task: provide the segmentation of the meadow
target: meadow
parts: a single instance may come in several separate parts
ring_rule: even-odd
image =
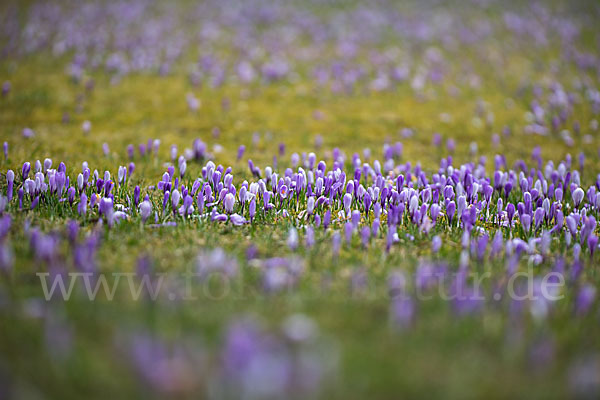
[[[600,329],[597,220],[600,216],[600,55],[599,6],[591,1],[533,3],[483,0],[460,2],[251,1],[135,1],[9,1],[0,3],[0,143],[4,144],[0,160],[0,399],[74,398],[597,398],[600,394]]]

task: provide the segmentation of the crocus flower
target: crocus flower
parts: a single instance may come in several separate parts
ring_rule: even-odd
[[[76,190],[75,188],[71,186],[67,191],[67,198],[69,202],[70,205],[72,205],[75,199]]]
[[[143,222],[144,222],[148,219],[152,212],[152,205],[149,200],[144,200],[140,205],[140,214]]]
[[[27,179],[30,171],[31,170],[31,166],[30,162],[25,162],[22,167],[22,179],[23,181]]]
[[[140,193],[141,191],[139,185],[136,185],[134,189],[134,196],[133,200],[134,204],[134,207],[137,207],[140,199]]]
[[[566,217],[566,224],[571,234],[571,235],[576,236],[577,232],[577,222],[572,214]]]
[[[52,160],[53,159],[47,158],[44,160],[43,167],[43,172],[45,173],[50,169],[51,169],[53,163]]]
[[[390,316],[393,326],[400,329],[406,329],[412,325],[415,317],[415,312],[416,308],[413,300],[409,297],[404,295],[400,295],[393,298],[390,307]]]
[[[249,216],[251,221],[253,220],[256,212],[256,198],[253,198],[250,203],[249,206]]]
[[[540,208],[537,208],[534,214],[534,220],[536,229],[539,229],[541,225],[543,222],[544,216],[544,212],[543,208],[539,207]]]
[[[367,247],[369,242],[371,233],[371,229],[367,226],[366,226],[362,228],[360,232],[361,240],[363,247]]]
[[[508,203],[506,209],[507,216],[508,222],[509,227],[512,226],[512,220],[516,210],[515,211],[515,207],[513,203]]]
[[[6,174],[7,182],[7,198],[9,202],[11,201],[13,196],[14,178],[14,173],[12,170],[8,170]]]
[[[125,182],[127,174],[127,169],[123,166],[119,166],[118,171],[117,177],[118,179],[118,183],[122,186]]]
[[[561,188],[559,187],[560,188],[556,188],[554,194],[556,201],[561,202],[562,202],[563,196],[563,192]]]
[[[588,246],[591,256],[593,256],[596,249],[597,249],[599,240],[597,236],[593,233],[591,233],[588,238],[587,243],[588,241]]]
[[[12,269],[14,265],[14,255],[10,246],[6,243],[2,242],[0,245],[0,270],[4,273],[9,273]]]
[[[328,209],[325,213],[323,219],[323,225],[324,229],[327,229],[330,224],[331,220],[331,210]]]
[[[450,201],[447,206],[446,211],[450,224],[452,224],[453,219],[456,209],[456,203],[455,205],[454,201]]]
[[[1,92],[3,97],[7,96],[10,93],[11,89],[11,83],[10,81],[6,81],[2,83],[2,88]]]
[[[34,210],[37,206],[39,202],[39,196],[36,196],[32,202],[31,203],[30,210]]]
[[[205,202],[203,193],[199,192],[197,196],[196,203],[198,211],[201,215],[204,212]]]
[[[430,213],[432,221],[435,223],[437,220],[440,213],[441,209],[438,204],[433,204],[430,209]]]
[[[584,198],[585,194],[585,192],[579,186],[572,194],[573,201],[576,208],[581,204]]]
[[[183,179],[184,176],[187,169],[187,164],[184,158],[179,164],[180,177]]]
[[[0,214],[1,214],[5,211],[8,204],[8,198],[0,194]]]
[[[237,156],[237,161],[241,160],[241,159],[243,156],[246,148],[245,145],[241,145],[238,147]]]
[[[232,213],[234,208],[235,202],[235,196],[231,193],[227,193],[224,198],[223,203],[226,212],[228,213]]]
[[[21,187],[20,189],[19,187],[18,194],[19,210],[23,209],[22,208],[22,204],[24,193],[24,189]]]
[[[127,147],[127,152],[129,159],[133,159],[134,157],[134,152],[135,150],[133,145],[131,144],[130,143]]]
[[[438,253],[441,248],[442,244],[441,236],[437,235],[433,237],[432,242],[432,252],[434,253]]]
[[[82,124],[82,130],[84,134],[88,134],[90,132],[91,128],[91,123],[89,120],[85,120]]]
[[[12,225],[12,218],[7,213],[0,218],[0,242],[4,240],[9,232]]]
[[[310,249],[311,248],[313,247],[315,243],[314,230],[312,227],[313,226],[307,226],[306,230],[305,239],[305,243],[306,247]]]
[[[288,234],[287,243],[288,247],[292,250],[296,250],[298,246],[298,235],[297,230],[293,227],[289,230]]]
[[[350,212],[350,207],[352,200],[352,195],[349,193],[345,193],[343,199],[343,204],[346,216],[349,216]]]
[[[351,241],[354,230],[354,227],[352,223],[350,222],[349,222],[344,225],[344,233],[347,244],[348,243],[352,242]]]
[[[587,314],[593,304],[595,300],[597,291],[595,286],[589,284],[585,284],[579,291],[576,296],[575,301],[575,313],[578,315],[583,315]]]
[[[176,210],[179,204],[181,196],[179,191],[176,189],[175,188],[171,194],[171,203],[173,210]]]
[[[183,204],[181,208],[179,209],[179,213],[184,216],[188,216],[192,214],[194,210],[193,203],[193,197],[188,194],[187,193],[184,197]]]
[[[87,212],[87,197],[85,193],[86,192],[83,192],[80,197],[80,201],[78,205],[78,212],[81,216],[85,216]]]
[[[99,211],[101,215],[110,216],[113,210],[113,201],[111,198],[107,197],[102,197],[99,204]]]
[[[521,217],[521,223],[524,230],[526,234],[528,234],[530,230],[531,226],[531,216],[528,214],[523,214]]]
[[[336,257],[340,254],[339,253],[341,246],[341,235],[340,233],[336,231],[332,236],[332,252],[335,258]]]
[[[357,229],[359,225],[361,219],[361,215],[359,211],[354,209],[351,215],[351,221],[354,228]]]
[[[236,213],[232,214],[231,214],[229,218],[233,225],[240,226],[246,223],[247,223],[246,219],[242,216]]]
[[[371,228],[372,234],[373,236],[377,237],[379,234],[380,224],[380,220],[377,218],[376,217],[373,221]]]
[[[307,205],[306,208],[308,215],[312,215],[314,211],[315,205],[315,198],[313,197],[309,197],[307,201]]]

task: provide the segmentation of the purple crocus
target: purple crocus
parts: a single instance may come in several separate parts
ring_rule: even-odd
[[[5,97],[10,93],[11,89],[11,82],[9,81],[4,81],[2,85],[2,87],[1,92],[3,97]]]
[[[439,235],[435,235],[432,240],[432,252],[434,253],[438,253],[442,246],[442,240],[440,236]]]
[[[315,242],[314,230],[312,226],[308,226],[306,227],[305,238],[305,246],[310,249],[314,246]]]
[[[313,213],[315,208],[315,198],[311,196],[311,197],[308,198],[306,207],[307,213],[310,217]]]
[[[8,170],[6,174],[7,182],[7,200],[10,202],[12,200],[13,194],[14,180],[15,176],[13,171],[12,170]]]
[[[242,158],[246,149],[246,147],[245,145],[241,145],[238,147],[237,156],[237,161],[240,161]]]
[[[361,230],[360,232],[361,242],[364,248],[365,247],[366,248],[368,246],[371,234],[371,230],[368,226],[364,226]]]
[[[572,196],[575,207],[578,208],[579,206],[582,202],[584,198],[585,194],[585,193],[582,188],[579,187],[573,191]]]
[[[224,198],[223,200],[223,204],[226,212],[228,213],[232,213],[234,208],[235,202],[235,196],[231,193],[227,193]]]
[[[102,197],[100,201],[99,206],[99,210],[100,214],[109,217],[113,210],[113,200],[109,197]]]
[[[256,213],[256,198],[254,198],[250,201],[249,208],[248,206],[250,220],[253,221],[254,218]]]
[[[346,216],[350,216],[350,208],[352,200],[352,195],[349,193],[345,193],[343,199],[343,203],[344,209]]]
[[[331,222],[331,210],[328,209],[325,213],[323,219],[323,228],[326,230],[329,226]]]
[[[590,233],[587,240],[588,248],[590,252],[590,256],[591,254],[592,258],[598,246],[598,242],[599,240],[597,236],[593,233]]]
[[[544,209],[540,207],[538,208],[537,208],[534,214],[534,219],[536,230],[540,228],[543,222],[544,218]]]
[[[149,200],[144,200],[140,205],[140,213],[142,220],[142,222],[144,222],[148,219],[152,212],[152,205]]]
[[[71,186],[67,191],[67,198],[70,205],[73,205],[74,199],[75,201],[76,190],[75,188]]]
[[[292,227],[291,227],[288,233],[287,243],[288,247],[292,250],[296,250],[298,246],[298,234],[296,228]]]
[[[80,196],[80,200],[78,206],[78,211],[79,215],[84,216],[86,215],[87,211],[87,196],[84,191]]]
[[[400,295],[393,298],[391,302],[390,309],[390,316],[393,326],[398,329],[407,329],[413,324],[415,316],[416,308],[414,301],[412,298],[405,295]]]
[[[185,193],[182,207],[179,209],[179,213],[184,216],[188,216],[192,214],[194,209],[193,204],[193,197],[188,194],[186,194]]]
[[[39,204],[40,196],[36,196],[32,202],[31,203],[30,210],[34,210],[37,206]]]
[[[341,234],[337,231],[333,233],[332,238],[332,253],[334,257],[338,257],[341,246]]]
[[[512,220],[514,215],[516,211],[515,207],[513,203],[508,203],[506,207],[506,210],[508,222],[509,227],[512,226]]]
[[[531,216],[528,214],[523,214],[521,217],[521,224],[525,233],[527,234],[530,232],[531,224]]]
[[[25,162],[22,167],[22,179],[23,181],[27,179],[31,169],[31,165],[30,162]]]
[[[31,128],[27,127],[22,130],[22,135],[23,137],[28,139],[33,137],[35,134],[35,133]]]
[[[450,225],[451,223],[452,225],[453,218],[456,211],[456,205],[454,201],[450,201],[446,207],[446,213],[448,217]]]
[[[346,242],[349,243],[351,242],[352,236],[354,231],[354,227],[352,223],[350,222],[349,222],[344,225],[344,233]]]
[[[174,211],[176,211],[178,207],[181,197],[180,192],[176,189],[174,189],[171,194],[171,204]]]
[[[355,229],[357,229],[359,225],[361,219],[361,215],[359,211],[354,209],[351,215],[351,221],[354,228]]]
[[[232,224],[236,226],[240,226],[247,223],[247,220],[242,216],[236,213],[230,215],[229,219],[232,223]]]
[[[592,306],[595,300],[597,291],[595,286],[591,284],[585,284],[578,292],[575,299],[575,313],[578,315],[584,315],[588,313]]]
[[[18,189],[18,196],[19,210],[22,210],[23,204],[22,205],[23,201],[24,191],[22,187]]]
[[[136,185],[134,189],[133,201],[134,207],[137,207],[139,203],[140,197],[140,193],[141,191],[139,185]]]

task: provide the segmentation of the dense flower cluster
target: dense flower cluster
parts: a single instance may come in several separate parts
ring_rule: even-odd
[[[47,50],[55,57],[70,57],[67,73],[76,81],[84,80],[91,72],[101,70],[110,73],[114,82],[133,72],[150,72],[167,75],[179,70],[184,62],[191,84],[217,87],[229,83],[246,85],[260,82],[295,81],[302,75],[319,85],[344,94],[365,86],[374,91],[392,90],[405,83],[422,96],[428,84],[442,84],[453,72],[451,62],[466,47],[475,51],[488,63],[502,64],[503,60],[488,53],[490,44],[511,54],[521,50],[510,45],[516,42],[535,50],[558,49],[562,64],[568,63],[585,72],[597,68],[598,55],[580,50],[578,44],[587,29],[594,26],[594,21],[567,15],[555,15],[541,3],[513,10],[505,9],[499,22],[490,18],[486,8],[504,4],[485,1],[468,3],[469,13],[450,12],[447,8],[425,5],[406,10],[391,1],[380,1],[367,7],[359,3],[329,10],[330,5],[319,2],[274,2],[265,0],[233,4],[216,0],[180,7],[143,0],[125,2],[111,1],[99,4],[83,2],[64,4],[57,2],[35,2],[27,12],[25,26],[20,27],[17,8],[9,9],[0,37],[6,39],[2,51],[4,55],[22,56]],[[464,87],[480,87],[482,77],[465,65]],[[199,100],[188,96],[190,108],[197,109]],[[400,51],[398,43],[412,43],[405,51]],[[597,91],[591,88],[594,101],[598,101]],[[11,90],[9,82],[2,89],[3,93]],[[556,96],[558,102],[571,100]],[[220,52],[223,47],[231,52]]]
[[[592,255],[597,248],[596,219],[600,205],[600,179],[588,187],[582,184],[579,171],[573,167],[570,157],[556,165],[551,161],[543,163],[537,148],[533,153],[534,167],[520,161],[510,169],[502,156],[496,156],[494,173],[486,174],[484,157],[480,162],[454,166],[451,156],[442,159],[438,170],[428,174],[418,165],[396,162],[403,149],[401,143],[384,146],[384,159],[364,163],[356,153],[348,161],[339,149],[333,150],[329,169],[326,161],[317,159],[315,153],[291,156],[291,168],[279,172],[268,166],[263,170],[248,159],[252,179],[234,183],[233,169],[208,161],[201,167],[201,177],[186,176],[187,161],[202,161],[206,155],[203,143],[198,139],[194,144],[195,151],[176,157],[178,168],[170,165],[159,181],[145,188],[130,187],[129,180],[135,169],[135,163],[119,167],[115,178],[108,170],[101,174],[84,162],[80,173],[73,177],[66,175],[67,166],[62,162],[53,170],[53,160],[36,161],[32,171],[31,162],[25,162],[19,172],[7,170],[5,191],[0,200],[2,211],[29,209],[57,205],[75,211],[83,219],[98,219],[112,225],[124,219],[140,218],[144,223],[169,224],[192,220],[239,225],[259,223],[269,214],[304,228],[307,248],[314,244],[314,229],[338,229],[348,244],[355,235],[360,237],[363,246],[369,246],[372,238],[385,237],[388,251],[403,233],[418,232],[428,234],[433,231],[461,229],[466,243],[473,237],[479,238],[474,254],[481,259],[490,242],[492,255],[503,250],[547,254],[553,238],[564,236],[566,246],[578,253],[584,250]],[[292,230],[287,243],[294,250],[299,242],[297,230]],[[443,245],[439,236],[434,236],[432,249],[437,253]],[[581,155],[580,167],[585,163]]]
[[[403,150],[401,143],[384,146],[383,161],[363,162],[357,153],[349,159],[338,149],[332,150],[331,168],[313,153],[291,156],[291,166],[280,172],[268,166],[262,169],[248,159],[251,179],[234,183],[233,168],[206,161],[203,141],[195,140],[193,149],[178,157],[175,148],[172,156],[179,168],[171,165],[156,184],[143,188],[128,184],[136,166],[119,167],[116,181],[108,170],[101,174],[84,163],[81,172],[71,178],[64,163],[53,169],[53,160],[36,161],[33,168],[26,161],[19,172],[7,171],[5,191],[0,198],[3,213],[2,230],[4,238],[11,225],[10,213],[56,207],[82,222],[94,222],[112,227],[116,224],[141,222],[153,227],[194,223],[203,224],[258,225],[275,220],[291,226],[286,242],[292,252],[302,246],[310,250],[317,242],[315,231],[322,230],[327,234],[319,235],[319,241],[331,240],[331,254],[336,259],[342,246],[383,246],[389,253],[398,243],[414,240],[415,235],[431,237],[431,255],[444,251],[443,237],[458,234],[462,237],[459,273],[453,277],[445,263],[424,263],[417,268],[413,287],[425,291],[433,280],[447,282],[446,290],[455,297],[454,308],[459,313],[479,311],[484,303],[469,283],[467,274],[470,261],[481,262],[486,258],[506,260],[508,277],[516,272],[519,262],[525,257],[533,266],[559,256],[554,270],[564,274],[563,258],[571,256],[575,264],[569,269],[573,280],[582,270],[584,253],[592,258],[598,247],[596,219],[600,205],[600,180],[587,187],[583,185],[579,171],[573,167],[571,157],[558,163],[543,162],[537,148],[533,153],[534,167],[520,160],[510,169],[502,156],[496,156],[494,173],[486,173],[485,160],[454,167],[451,156],[443,158],[437,171],[427,174],[419,165],[397,162]],[[248,261],[261,271],[263,288],[268,292],[293,289],[305,268],[301,258],[275,258],[260,260],[249,254]],[[100,237],[98,229],[82,243],[77,240],[78,222],[68,224],[67,237],[72,246],[74,264],[78,271],[97,272],[95,254]],[[36,228],[28,228],[31,246],[36,258],[45,262],[50,268],[61,267],[60,236],[42,233]],[[389,276],[393,318],[405,324],[414,317],[414,305],[405,286],[407,279],[399,272]],[[234,280],[238,270],[237,262],[221,250],[198,255],[198,273],[202,280],[214,272]],[[588,308],[595,296],[595,288],[585,286],[577,300],[579,312]],[[11,270],[11,248],[3,240],[1,261],[4,270]],[[187,177],[187,161],[202,163],[200,177]],[[365,283],[360,274],[351,279],[356,289]],[[579,157],[580,169],[584,166],[584,157]]]

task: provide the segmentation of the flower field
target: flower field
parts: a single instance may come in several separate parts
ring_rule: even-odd
[[[0,252],[0,399],[159,398],[270,399],[281,398],[598,398],[600,394],[600,312],[598,298],[600,251],[600,6],[592,2],[470,0],[465,2],[325,1],[107,1],[103,2],[55,1],[10,1],[0,4]]]

